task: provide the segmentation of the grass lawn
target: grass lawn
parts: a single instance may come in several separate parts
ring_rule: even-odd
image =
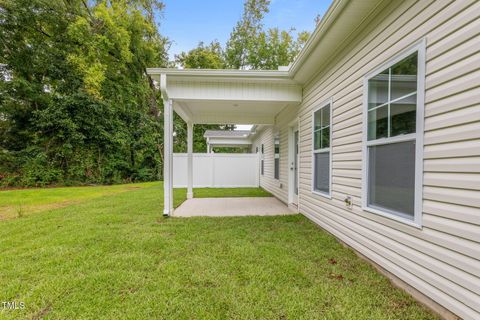
[[[83,187],[70,187],[48,188],[40,189],[40,188],[0,191],[0,219],[8,219],[28,215],[46,210],[64,207],[102,196],[112,195],[117,193],[129,191],[135,189],[143,188],[157,184],[159,182],[151,182],[147,183],[128,184],[107,186]]]
[[[361,319],[430,319],[435,318],[405,293],[393,287],[388,280],[329,235],[301,215],[270,217],[214,218],[197,218],[179,219],[162,217],[162,187],[158,182],[143,187],[95,197],[66,206],[0,222],[0,301],[25,302],[25,309],[18,310],[0,310],[0,318],[11,319],[25,318],[72,319]],[[185,189],[175,190],[174,198],[176,206],[185,199]],[[202,191],[213,195],[230,195],[225,189]],[[0,206],[9,201],[0,197]],[[59,198],[67,202],[67,195]]]
[[[52,209],[60,208],[90,200],[96,198],[148,187],[161,185],[161,182],[148,182],[146,183],[140,183],[106,186],[84,187],[66,187],[54,188],[34,189],[12,190],[0,191],[0,220],[15,218],[32,214]],[[261,188],[231,188],[225,189],[195,188],[195,197],[199,198],[224,196],[222,197],[267,197],[272,195]],[[180,189],[179,192],[185,192]]]
[[[197,198],[220,197],[270,197],[273,195],[268,192],[260,188],[224,188],[220,189],[212,188],[195,188],[194,191],[194,197]]]

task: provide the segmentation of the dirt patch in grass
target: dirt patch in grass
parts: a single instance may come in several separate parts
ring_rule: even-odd
[[[41,187],[37,186],[31,187],[13,186],[9,186],[5,187],[5,186],[0,187],[0,192],[4,191],[25,190],[37,190],[50,189],[71,188],[83,188],[107,186],[116,186],[114,185],[75,185],[71,186],[59,185],[48,185]]]
[[[46,307],[42,308],[39,312],[34,315],[33,315],[32,319],[36,320],[38,319],[42,319],[48,314],[52,307],[51,303],[50,305],[49,303]]]
[[[21,206],[12,206],[0,207],[1,214],[0,215],[0,220],[8,220],[12,219],[19,218],[46,211],[63,208],[72,205],[80,203],[82,201],[65,201],[57,203],[44,204]]]
[[[73,205],[86,202],[98,198],[111,196],[122,193],[139,190],[140,189],[153,186],[158,183],[139,183],[141,184],[129,185],[95,186],[65,187],[56,187],[52,186],[45,188],[21,189],[8,191],[4,190],[0,191],[0,220],[9,220],[52,210],[64,208]]]

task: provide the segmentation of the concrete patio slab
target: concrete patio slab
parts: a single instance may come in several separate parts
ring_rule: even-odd
[[[175,210],[173,216],[178,217],[210,216],[215,217],[242,216],[260,216],[281,215],[296,214],[290,208],[274,197],[239,197],[235,198],[198,198],[188,199]]]

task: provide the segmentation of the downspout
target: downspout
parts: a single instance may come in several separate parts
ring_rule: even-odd
[[[173,175],[172,171],[173,159],[173,139],[172,135],[173,129],[173,112],[172,101],[169,99],[166,88],[167,83],[166,74],[160,74],[160,90],[162,97],[164,106],[164,110],[163,114],[164,118],[164,155],[163,168],[164,176],[163,174],[164,184],[164,206],[163,215],[166,217],[170,216],[173,206]]]

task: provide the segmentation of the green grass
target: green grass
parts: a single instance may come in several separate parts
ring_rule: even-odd
[[[0,191],[0,220],[22,217],[28,215],[84,202],[95,198],[138,189],[155,186],[161,186],[162,182],[149,182],[143,183],[103,186],[85,187],[67,187],[36,189],[28,189]],[[215,197],[267,197],[273,195],[260,188],[226,188],[222,189],[202,188],[195,188],[194,192],[196,198]],[[186,192],[181,189],[177,192]]]
[[[273,195],[263,189],[259,188],[223,188],[219,189],[215,188],[195,188],[194,191],[194,197],[198,198],[219,197],[219,196],[224,197],[270,197]]]
[[[325,232],[302,216],[222,218],[197,218],[179,219],[162,217],[162,187],[158,183],[141,188],[95,198],[61,208],[0,222],[0,301],[25,302],[25,310],[0,310],[0,318],[11,319],[27,318],[70,319],[341,319],[429,319],[435,318],[405,293],[393,287],[388,280]],[[175,190],[174,199],[176,206],[185,200],[185,189]],[[226,190],[204,190],[213,195],[226,195]]]
[[[70,187],[48,188],[42,189],[38,188],[0,191],[0,220],[14,218],[52,209],[63,207],[93,199],[95,198],[147,187],[158,184],[158,182],[150,182],[146,183],[141,183],[105,186],[85,187]]]

